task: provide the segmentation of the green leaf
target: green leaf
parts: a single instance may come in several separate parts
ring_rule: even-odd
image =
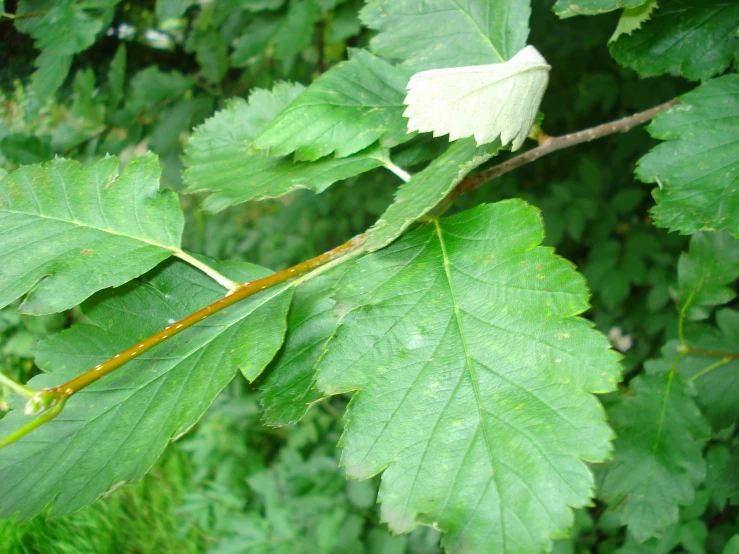
[[[272,121],[253,142],[252,148],[267,151],[270,155],[281,156],[295,152],[297,160],[313,161],[335,152],[337,157],[345,157],[365,148],[380,140],[382,147],[392,147],[413,137],[406,131],[406,121],[403,117],[405,89],[411,74],[408,70],[397,68],[363,50],[351,50],[349,61],[341,63],[320,76]]]
[[[446,532],[443,544],[447,552],[541,552],[551,547],[551,536],[561,536],[573,522],[572,508],[589,505],[594,481],[584,461],[601,462],[609,455],[611,434],[600,405],[590,393],[612,391],[619,378],[619,365],[604,336],[593,331],[590,323],[576,316],[588,308],[588,294],[583,280],[568,262],[555,256],[549,248],[537,247],[544,235],[538,211],[518,199],[481,206],[419,228],[385,250],[364,257],[347,274],[338,288],[337,300],[355,307],[343,317],[318,366],[317,384],[327,395],[356,391],[346,414],[348,422],[340,443],[348,475],[364,479],[384,471],[379,497],[383,519],[394,533],[406,533],[422,522]]]
[[[613,35],[609,38],[609,43],[615,41],[622,35],[630,35],[636,30],[640,29],[644,23],[650,19],[658,5],[658,0],[647,0],[647,2],[635,7],[624,9]]]
[[[40,165],[24,166],[0,180],[0,256],[3,261],[0,271],[0,306],[6,305],[31,290],[20,310],[37,315],[70,309],[100,289],[120,285],[144,273],[179,250],[184,218],[175,192],[158,190],[161,171],[155,155],[147,154],[131,162],[122,174],[118,173],[119,160],[114,157],[107,157],[84,168],[77,161],[59,159]]]
[[[659,534],[678,521],[679,506],[692,503],[695,487],[705,478],[705,465],[702,455],[702,449],[706,439],[710,436],[710,429],[692,397],[689,389],[675,372],[668,370],[637,377],[629,383],[629,391],[621,394],[607,414],[617,436],[613,460],[606,465],[600,494],[612,510],[617,511],[633,536],[640,542]]]
[[[211,82],[216,83],[222,80],[228,71],[228,44],[224,39],[221,33],[215,29],[208,29],[205,31],[196,30],[189,36],[186,45],[188,51],[195,53],[197,61],[201,69],[201,73],[205,79]]]
[[[36,16],[23,19],[15,19],[18,30],[34,37],[36,49],[53,51],[55,55],[69,55],[81,52],[92,46],[98,35],[107,23],[112,12],[106,13],[105,8],[112,8],[119,0],[104,0],[92,6],[90,10],[82,3],[71,0],[21,0],[18,4],[17,15],[44,12]]]
[[[705,80],[724,71],[739,54],[739,39],[735,35],[739,22],[739,3],[729,0],[672,0],[663,3],[643,27],[629,36],[623,35],[610,45],[611,54],[619,63],[635,70],[642,76],[668,74],[685,77],[691,80]]]
[[[693,351],[681,357],[676,367],[679,374],[694,386],[697,393],[697,401],[713,429],[717,431],[739,422],[739,363],[739,311],[724,309],[716,313],[716,327],[708,325],[691,325],[685,329],[686,341]],[[735,357],[721,356],[722,352]]]
[[[449,146],[446,152],[438,157],[422,171],[414,175],[410,180],[399,187],[394,200],[370,231],[366,246],[370,252],[382,248],[397,238],[414,222],[426,214],[446,198],[456,185],[460,183],[468,173],[494,156],[500,148],[500,141],[477,148],[473,138],[458,141]]]
[[[293,162],[290,158],[271,157],[262,153],[248,154],[252,141],[269,122],[304,89],[301,85],[279,83],[270,91],[257,89],[250,94],[249,101],[235,99],[229,102],[226,109],[219,112],[195,130],[185,149],[184,162],[187,167],[182,177],[189,186],[185,192],[212,191],[203,203],[204,209],[215,212],[230,206],[250,200],[278,197],[302,186],[320,193],[334,182],[368,171],[383,164],[380,153],[371,149],[347,158],[322,160],[312,163]]]
[[[125,83],[127,59],[127,52],[125,43],[121,43],[117,50],[115,55],[112,60],[108,72],[108,82],[111,104],[113,108],[117,107],[123,98],[125,87]]]
[[[265,421],[271,426],[282,426],[299,421],[313,404],[323,396],[313,387],[314,367],[323,351],[323,347],[335,330],[338,319],[334,312],[335,302],[330,296],[338,279],[345,270],[343,266],[328,273],[314,277],[297,287],[288,320],[288,330],[283,348],[276,357],[272,368],[261,386],[262,392],[260,397]]]
[[[736,293],[730,286],[739,276],[739,240],[735,239],[726,231],[720,232],[699,232],[691,237],[689,251],[681,254],[678,264],[678,281],[679,311],[691,319],[704,319],[710,316],[711,308],[727,303],[736,297]]]
[[[32,77],[33,84],[35,93],[42,99],[50,97],[59,89],[66,79],[70,69],[73,57],[72,55],[60,54],[50,51],[44,51],[36,60],[34,64],[37,68]]]
[[[234,51],[232,55],[232,62],[234,66],[245,66],[262,57],[273,58],[285,61],[295,57],[310,46],[316,24],[320,18],[320,12],[312,0],[292,0],[285,16],[273,15],[263,16],[253,21],[245,30],[242,36],[233,41]]]
[[[370,42],[372,50],[384,57],[404,60],[404,65],[415,72],[429,69],[466,66],[505,62],[526,46],[529,31],[528,22],[531,10],[529,0],[463,0],[429,0],[422,2],[415,0],[370,0],[360,14],[363,23],[379,32]]]
[[[635,8],[644,4],[650,0],[557,0],[553,9],[560,18],[566,18],[579,15],[592,15],[604,13],[624,8],[627,9]]]
[[[680,104],[656,116],[647,129],[651,135],[666,142],[657,146],[639,161],[635,175],[643,182],[660,184],[653,192],[657,204],[652,211],[656,224],[688,235],[701,230],[728,230],[735,236],[739,236],[739,116],[739,75],[728,75],[710,81],[680,98]]]
[[[272,357],[282,342],[292,288],[270,290],[237,304],[170,339],[70,398],[60,416],[0,452],[0,515],[7,517],[17,513],[23,522],[52,503],[51,514],[66,515],[91,502],[110,487],[140,479],[154,463],[170,440],[184,433],[195,423],[239,368],[253,380]],[[83,304],[82,310],[90,324],[79,324],[39,345],[35,352],[38,365],[47,372],[30,381],[33,387],[56,386],[129,347],[187,315],[223,297],[222,289],[201,272],[180,261],[171,261],[146,276],[141,283],[131,282],[116,290],[102,292]],[[230,264],[219,269],[234,279],[248,281],[269,275],[268,270],[246,264]],[[0,421],[0,436],[4,436],[29,420],[17,409]]]

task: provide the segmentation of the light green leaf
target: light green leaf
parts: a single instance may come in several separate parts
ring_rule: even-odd
[[[712,308],[729,302],[737,296],[731,286],[739,277],[739,240],[735,239],[726,231],[720,232],[698,232],[691,238],[689,252],[681,254],[678,264],[678,281],[679,311],[691,319],[704,319],[710,316]]]
[[[701,230],[729,230],[735,237],[739,235],[739,75],[727,75],[710,81],[681,97],[681,103],[656,117],[647,129],[653,137],[666,141],[655,148],[639,161],[635,175],[644,182],[659,184],[653,193],[657,204],[652,211],[656,224],[688,235]]]
[[[723,309],[716,313],[716,327],[705,324],[687,326],[685,331],[686,341],[694,351],[686,354],[680,359],[676,368],[678,373],[697,390],[696,400],[715,432],[739,422],[739,351],[739,312],[729,309]],[[735,357],[723,357],[722,352]]]
[[[426,214],[446,198],[456,185],[460,183],[468,173],[494,156],[500,148],[499,141],[478,148],[472,138],[458,141],[450,146],[445,153],[441,154],[423,170],[415,175],[407,182],[400,186],[392,203],[370,231],[366,246],[370,252],[382,248],[397,238],[414,222]]]
[[[619,377],[619,365],[604,336],[593,331],[590,323],[576,316],[588,308],[588,294],[583,280],[569,263],[540,246],[544,230],[537,211],[518,199],[479,207],[422,227],[386,249],[362,258],[347,274],[339,285],[337,300],[355,307],[343,317],[318,366],[317,385],[328,394],[356,391],[348,409],[346,429],[340,443],[348,475],[364,479],[384,471],[379,497],[382,518],[396,534],[408,532],[421,522],[445,531],[443,545],[447,552],[540,552],[552,547],[551,536],[562,535],[573,522],[572,508],[589,505],[594,481],[584,461],[601,462],[609,455],[611,434],[600,405],[590,393],[612,391]]]
[[[131,162],[120,176],[118,158],[107,157],[84,168],[76,161],[59,159],[40,165],[24,166],[0,180],[0,258],[4,261],[0,267],[0,306],[5,306],[28,291],[32,291],[21,306],[23,311],[37,315],[70,309],[100,289],[121,285],[142,274],[179,250],[184,220],[177,196],[173,191],[158,191],[161,171],[155,155],[147,154]]]
[[[643,5],[650,0],[557,0],[553,10],[561,18],[566,18],[579,15],[594,15],[608,12],[620,9],[632,9]]]
[[[643,24],[650,19],[655,9],[658,8],[658,0],[647,0],[647,2],[635,7],[624,9],[616,28],[613,34],[609,40],[609,43],[615,41],[622,35],[630,35],[636,30],[640,29]]]
[[[659,534],[678,521],[679,506],[692,503],[695,487],[705,478],[705,465],[702,455],[702,449],[706,439],[710,436],[710,429],[692,397],[690,391],[681,378],[668,368],[668,370],[637,377],[629,383],[629,391],[620,395],[617,402],[607,411],[617,436],[613,460],[606,465],[600,494],[612,510],[617,511],[633,536],[640,542]],[[659,369],[665,365],[660,360]]]
[[[413,137],[406,130],[406,121],[402,118],[405,89],[411,74],[408,70],[397,68],[363,50],[352,50],[349,61],[340,63],[319,77],[272,121],[253,142],[252,148],[267,151],[270,155],[281,156],[296,152],[296,159],[313,161],[335,152],[337,157],[345,157],[365,148],[380,140],[382,147],[392,147]]]
[[[283,348],[276,357],[272,368],[261,386],[262,392],[260,398],[266,423],[273,426],[281,426],[300,421],[311,405],[323,396],[313,387],[314,367],[323,351],[323,347],[335,330],[338,318],[334,312],[336,303],[330,296],[337,281],[346,269],[342,266],[328,273],[314,277],[296,288],[295,295],[288,319],[288,330]]]
[[[239,303],[172,338],[70,398],[61,415],[0,452],[0,515],[7,518],[16,512],[23,522],[52,503],[51,514],[66,515],[89,503],[110,487],[140,479],[152,466],[170,440],[184,433],[195,424],[222,388],[231,381],[238,368],[253,380],[276,352],[282,342],[292,287],[270,290]],[[114,355],[187,315],[223,297],[222,289],[201,272],[180,261],[171,261],[149,274],[139,283],[129,283],[117,290],[101,292],[81,307],[90,324],[79,324],[39,345],[35,352],[38,365],[48,372],[31,380],[31,387],[56,386]],[[236,280],[247,281],[268,275],[268,270],[245,264],[232,264],[218,268]],[[17,409],[0,421],[0,436],[5,436],[29,420]]]
[[[494,142],[499,136],[503,145],[512,142],[512,150],[518,149],[529,134],[548,82],[548,73],[551,68],[534,46],[528,46],[505,63],[430,70],[414,74],[408,85],[409,91],[405,101],[408,106],[403,115],[408,118],[408,131],[433,132],[434,136],[449,135],[450,142],[473,135],[478,145]]]
[[[298,187],[302,187],[321,192],[335,182],[364,172],[382,165],[381,153],[371,149],[347,158],[322,160],[312,163],[293,162],[290,158],[271,157],[262,153],[248,154],[252,141],[278,113],[304,90],[301,85],[279,83],[270,91],[255,89],[248,100],[236,99],[229,102],[226,109],[219,112],[196,129],[185,149],[184,162],[187,167],[182,177],[189,186],[186,192],[212,191],[203,203],[204,209],[215,212],[230,206],[250,200],[278,197]]]
[[[669,74],[685,77],[692,80],[705,80],[724,71],[739,54],[739,40],[735,35],[739,22],[739,4],[733,0],[672,0],[663,3],[642,28],[631,35],[623,35],[610,45],[611,54],[619,63],[635,70],[642,76]]]
[[[528,25],[531,9],[529,0],[427,0],[423,2],[416,0],[370,0],[360,14],[363,23],[379,32],[370,42],[372,50],[383,57],[404,60],[404,65],[416,72],[430,69],[478,65],[505,62],[526,46],[529,29]]]

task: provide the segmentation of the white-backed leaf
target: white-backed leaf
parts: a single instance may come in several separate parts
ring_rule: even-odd
[[[528,46],[504,63],[430,70],[415,74],[408,84],[409,91],[404,103],[408,105],[403,115],[409,119],[408,131],[433,132],[434,136],[449,134],[450,142],[473,135],[478,145],[489,143],[500,137],[503,145],[512,142],[514,150],[519,148],[529,134],[548,82],[549,64],[533,46]]]

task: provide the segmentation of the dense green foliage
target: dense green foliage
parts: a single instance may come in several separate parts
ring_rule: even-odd
[[[739,553],[739,76],[739,5],[731,0],[200,0],[4,0],[0,34],[0,373],[32,389],[51,389],[103,366],[131,347],[140,348],[123,367],[63,399],[59,415],[0,450],[0,553],[50,552],[438,554],[442,553]],[[561,136],[674,99],[643,128],[554,152],[483,184],[485,171]],[[0,441],[34,420],[24,413],[26,388],[0,379]],[[184,317],[293,265],[285,279],[179,332]],[[429,133],[408,132],[409,79],[430,69],[443,71],[414,97],[433,106]],[[504,64],[530,44],[550,65],[533,82]],[[298,264],[362,233],[355,246],[306,274]],[[510,140],[535,117],[529,140],[514,154]],[[466,91],[476,71],[505,78]],[[149,349],[148,338],[162,330],[176,334]],[[540,107],[537,89],[550,80]]]

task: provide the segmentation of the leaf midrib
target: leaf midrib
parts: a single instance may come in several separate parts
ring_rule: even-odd
[[[485,440],[491,466],[492,476],[496,486],[501,525],[502,551],[506,551],[505,513],[502,501],[500,485],[497,479],[497,472],[494,467],[494,459],[491,441],[485,423],[485,413],[474,369],[472,365],[472,358],[462,324],[461,311],[457,298],[450,268],[450,260],[446,248],[441,227],[438,219],[433,219],[435,229],[439,242],[443,260],[443,265],[450,292],[455,318],[464,350],[465,362],[475,396],[476,405],[481,426]]]

